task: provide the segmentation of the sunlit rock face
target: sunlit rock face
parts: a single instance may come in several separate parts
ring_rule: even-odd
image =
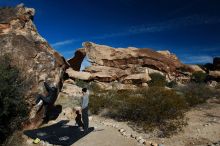
[[[115,48],[108,46],[100,45],[90,42],[83,43],[83,48],[77,50],[74,57],[69,62],[73,70],[79,71],[79,64],[81,64],[85,56],[87,56],[91,64],[92,65],[84,69],[84,72],[90,72],[90,77],[86,80],[93,80],[105,83],[117,82],[117,84],[121,83],[122,84],[141,85],[145,85],[150,79],[149,74],[154,73],[159,73],[165,76],[169,81],[174,80],[178,81],[184,79],[190,80],[182,70],[190,74],[195,71],[200,69],[197,67],[196,69],[186,65],[182,64],[175,54],[173,54],[168,51],[154,51],[151,49],[146,48],[140,49],[132,47],[126,48]],[[76,63],[72,60],[81,60],[81,63]],[[77,78],[79,77],[72,74],[72,78]]]
[[[181,67],[182,63],[176,58],[172,58],[163,54],[157,52],[150,49],[127,48],[113,48],[108,46],[95,44],[90,42],[87,42],[83,44],[85,50],[88,57],[91,61],[92,65],[96,65],[112,67],[123,69],[125,69],[130,68],[134,66],[149,67],[162,71],[167,73],[175,71],[175,69]]]
[[[18,67],[21,71],[22,77],[23,75],[26,80],[30,80],[29,87],[25,94],[25,98],[28,104],[29,109],[31,111],[35,103],[35,98],[37,94],[41,94],[45,95],[46,93],[43,85],[43,81],[47,81],[50,86],[55,86],[59,89],[62,83],[63,74],[68,65],[64,58],[51,47],[46,40],[39,35],[33,21],[35,10],[31,8],[27,8],[22,5],[18,5],[17,7],[13,8],[0,8],[0,55],[10,54],[12,58],[12,64]],[[29,119],[29,121],[26,127],[32,128],[37,126],[42,123],[43,107],[34,117],[33,119]]]

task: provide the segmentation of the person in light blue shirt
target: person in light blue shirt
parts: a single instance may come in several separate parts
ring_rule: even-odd
[[[81,101],[82,115],[82,120],[84,125],[83,127],[84,131],[87,131],[89,126],[88,110],[89,98],[89,90],[88,92],[87,88],[83,88],[82,90],[83,96]]]

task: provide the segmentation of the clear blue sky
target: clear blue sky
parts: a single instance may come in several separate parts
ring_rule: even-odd
[[[0,6],[14,6],[20,3],[24,3],[28,7],[32,7],[36,9],[36,13],[34,20],[40,34],[49,41],[52,46],[67,58],[69,58],[73,56],[76,49],[81,47],[83,41],[91,41],[99,44],[103,44],[115,47],[127,47],[132,46],[140,48],[152,48],[156,50],[163,50],[167,49],[174,53],[180,58],[182,62],[190,64],[193,63],[202,63],[211,62],[213,56],[220,56],[220,0],[0,0]]]

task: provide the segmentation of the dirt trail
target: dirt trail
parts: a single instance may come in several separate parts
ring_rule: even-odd
[[[76,142],[72,145],[70,146],[136,146],[140,145],[135,140],[131,139],[129,139],[123,136],[115,129],[111,127],[105,126],[99,123],[92,121],[90,124],[90,126],[95,127],[95,130],[86,136]]]
[[[188,124],[185,128],[184,126],[184,131],[179,133],[176,135],[170,138],[160,139],[156,139],[154,140],[161,144],[162,140],[164,144],[168,146],[204,146],[211,145],[215,146],[220,145],[220,104],[212,103],[207,103],[209,104],[202,105],[198,107],[193,109],[185,114],[188,119]],[[212,144],[214,143],[219,143],[217,144]]]
[[[45,141],[42,140],[41,142],[37,144],[33,144],[33,139],[32,139],[25,135],[20,136],[21,134],[20,132],[12,141],[8,146],[21,146],[19,145],[26,146],[55,146],[54,142],[55,143],[60,140],[61,143],[62,143],[61,138],[67,137],[70,139],[66,140],[70,142],[67,142],[72,144],[64,144],[65,142],[62,144],[56,144],[56,145],[81,146],[142,146],[136,140],[127,138],[123,136],[119,133],[117,129],[101,124],[98,122],[94,121],[90,121],[90,127],[94,127],[94,130],[85,135],[83,133],[81,136],[80,132],[75,129],[75,121],[71,120],[63,125],[59,125],[59,121],[58,123],[52,122],[49,124],[41,128],[35,130],[31,130],[31,131],[35,138],[39,134],[46,134],[47,140]],[[75,139],[74,137],[80,137]],[[75,134],[78,133],[80,134]],[[23,140],[20,139],[22,138]]]

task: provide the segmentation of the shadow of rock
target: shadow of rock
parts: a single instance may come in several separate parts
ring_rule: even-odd
[[[46,141],[51,144],[58,145],[69,146],[71,145],[88,134],[94,130],[94,128],[92,127],[87,130],[89,131],[83,132],[85,131],[80,131],[80,129],[76,126],[67,125],[67,123],[70,121],[66,120],[63,120],[53,125],[37,129],[32,130],[28,130],[24,131],[24,134],[32,139],[39,138],[44,141]]]
[[[62,106],[61,105],[58,105],[51,107],[49,112],[51,112],[47,115],[51,115],[49,117],[49,120],[53,120],[57,119],[57,118],[62,111]]]

